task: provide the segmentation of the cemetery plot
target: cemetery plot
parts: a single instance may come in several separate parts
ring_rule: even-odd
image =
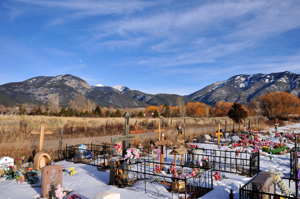
[[[198,167],[175,166],[173,163],[164,163],[164,168],[162,171],[160,168],[162,163],[158,162],[151,162],[144,160],[140,162],[136,162],[131,164],[122,164],[122,160],[120,160],[120,163],[116,164],[115,175],[110,176],[116,179],[110,181],[114,181],[116,186],[123,187],[129,187],[134,190],[136,189],[143,190],[147,193],[149,193],[149,187],[154,187],[157,191],[155,194],[159,196],[167,197],[166,193],[160,190],[166,190],[171,193],[173,199],[176,194],[178,198],[182,196],[184,198],[198,198],[204,195],[213,189],[212,170],[202,170]]]
[[[189,166],[202,164],[204,168],[212,168],[213,170],[226,172],[244,175],[252,176],[260,171],[259,164],[259,151],[254,152],[250,153],[239,151],[213,150],[215,149],[195,149],[190,153],[186,154],[185,159],[185,165]]]

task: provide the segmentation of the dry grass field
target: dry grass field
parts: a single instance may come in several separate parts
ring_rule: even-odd
[[[53,132],[53,134],[45,135],[44,140],[58,140],[59,138],[61,129],[63,129],[63,139],[86,138],[116,135],[123,134],[125,118],[88,118],[66,117],[34,116],[0,116],[0,157],[5,156],[9,156],[15,158],[16,162],[20,156],[25,155],[25,159],[28,160],[37,150],[36,145],[27,144],[39,140],[39,136],[31,134],[32,130],[39,130],[41,121],[46,122],[45,129]],[[225,121],[227,121],[227,131],[232,130],[233,125],[231,120],[227,118],[162,118],[161,127],[167,130],[165,137],[174,143],[178,140],[176,125],[179,124],[183,125],[185,120],[185,141],[192,141],[193,138],[206,133],[212,134],[217,128],[216,124],[221,123],[221,128],[225,128]],[[130,131],[134,130],[135,123],[138,123],[138,129],[142,130],[146,133],[154,132],[154,130],[158,128],[158,118],[130,118]],[[264,122],[256,120],[258,118],[253,118],[250,120],[252,129],[265,129]],[[149,145],[150,141],[156,141],[157,137],[153,133],[154,137],[149,137],[139,140],[145,145]],[[54,149],[45,151],[55,160],[57,156],[57,151]],[[239,127],[243,129],[244,123]],[[248,126],[248,122],[246,122],[244,126]],[[235,131],[238,127],[235,123]]]

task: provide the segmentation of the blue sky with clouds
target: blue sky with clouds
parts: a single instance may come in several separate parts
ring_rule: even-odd
[[[56,76],[62,74],[69,74],[84,78],[90,85],[101,84],[109,86],[124,85],[136,90],[155,94],[160,93],[189,94],[217,81],[225,80],[235,75],[278,72],[288,71],[300,74],[300,1],[282,0],[235,1],[193,0],[188,1],[168,0],[146,1],[132,0],[120,1],[110,0],[106,1],[86,0],[12,0],[0,2],[0,84],[25,80],[37,76]]]

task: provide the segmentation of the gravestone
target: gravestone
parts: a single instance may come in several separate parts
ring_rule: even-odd
[[[60,165],[50,165],[42,168],[41,177],[41,197],[44,198],[49,198],[55,189],[55,185],[56,187],[58,183],[59,184],[62,186],[62,166]]]
[[[233,142],[234,143],[239,141],[240,140],[239,136],[232,136],[231,138],[231,142]]]
[[[197,138],[197,143],[204,143],[205,142],[203,138],[202,137],[198,137],[200,138]]]
[[[194,165],[196,163],[196,159],[199,163],[202,159],[203,154],[203,150],[201,149],[195,149],[192,151],[193,157],[193,161],[192,159],[193,163]]]
[[[210,135],[205,134],[204,136],[206,140],[211,140],[211,139]]]
[[[120,193],[115,192],[111,191],[102,191],[104,192],[97,193],[94,197],[94,199],[120,199]]]
[[[227,139],[229,137],[229,133],[224,133],[225,138]]]
[[[1,158],[0,159],[0,170],[3,170],[9,167],[10,166],[14,166],[14,159],[6,156],[5,156]]]
[[[50,165],[50,161],[51,159],[49,155],[49,154],[42,152],[38,153],[37,153],[34,158],[34,170],[40,171],[44,166]]]
[[[273,180],[274,176],[275,175],[266,172],[260,173],[253,179],[252,184],[252,191],[254,191],[253,194],[253,199],[262,199],[260,198],[266,199],[270,197],[267,195],[263,195],[263,197],[262,198],[260,194],[256,193],[259,192],[263,192],[270,193],[274,194],[275,192],[275,184]]]
[[[118,167],[122,166],[122,165],[124,162],[124,158],[117,156],[119,157],[112,157],[110,160],[110,176],[109,185],[116,185],[116,178],[119,174]]]

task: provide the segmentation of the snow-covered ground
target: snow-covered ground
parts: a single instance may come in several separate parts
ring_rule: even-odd
[[[63,176],[63,181],[62,186],[72,191],[66,198],[74,193],[84,199],[92,199],[96,193],[109,190],[120,193],[122,199],[143,198],[147,199],[159,198],[157,189],[164,199],[172,196],[163,185],[159,185],[147,186],[147,193],[144,192],[144,182],[142,181],[137,182],[132,188],[121,189],[114,186],[108,185],[109,181],[109,172],[99,172],[96,167],[84,164],[76,164],[65,161],[56,162],[55,165],[61,165],[67,169],[73,166],[77,172],[75,176],[70,176],[67,171],[64,171]],[[3,176],[0,180],[0,199],[34,199],[40,197],[41,189],[39,186],[32,186],[26,182],[17,184],[15,180],[8,180],[7,182]],[[239,188],[252,178],[234,174],[219,172],[221,174],[225,174],[228,179],[223,179],[220,181],[213,181],[214,189],[206,195],[201,197],[203,199],[208,199],[229,198],[230,189],[234,191],[235,198],[239,198]],[[290,154],[282,155],[272,155],[272,161],[270,161],[269,154],[263,153],[260,159],[260,169],[263,171],[268,171],[272,168],[283,173],[287,177],[289,176],[290,168]],[[279,127],[279,132],[288,131],[292,132],[294,130],[295,134],[300,134],[300,123],[283,127]],[[216,145],[208,144],[196,144],[202,148],[218,149]],[[173,156],[169,155],[167,162],[173,161]],[[278,141],[279,138],[274,138],[274,133],[273,134],[272,141]],[[269,132],[275,132],[272,127]],[[293,147],[293,144],[286,144],[290,147]],[[174,198],[178,196],[175,194]]]

